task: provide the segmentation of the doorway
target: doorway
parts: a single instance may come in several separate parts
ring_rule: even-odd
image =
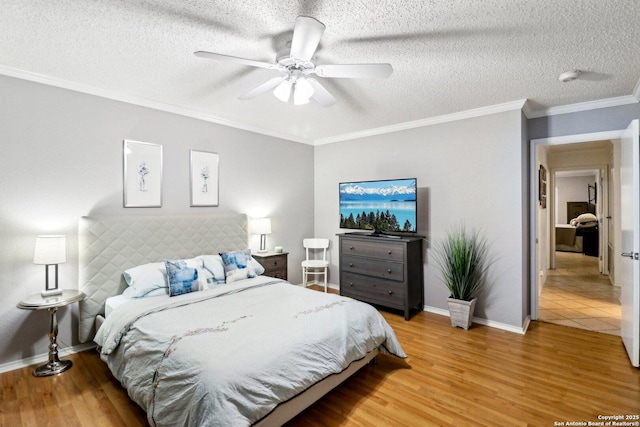
[[[613,161],[613,143],[608,141],[559,145],[539,148],[546,151],[547,164],[550,168],[550,180],[553,184],[549,190],[549,229],[555,231],[555,237],[550,236],[549,253],[543,255],[549,258],[550,267],[540,293],[539,320],[567,326],[620,336],[621,315],[620,288],[614,286],[610,280],[608,261],[608,218],[611,211],[609,192],[609,175]],[[591,164],[606,162],[597,169],[591,168]],[[588,166],[574,169],[580,163]]]
[[[531,318],[583,329],[620,335],[620,289],[610,280],[608,259],[615,246],[609,237],[613,218],[608,215],[613,209],[614,198],[607,197],[615,182],[610,182],[613,159],[613,143],[622,133],[615,131],[536,140],[532,141],[532,189],[534,212],[532,216],[532,229],[534,233],[531,252],[535,261],[532,273]],[[566,211],[558,208],[557,204],[558,193],[556,188],[558,177],[571,170],[584,174],[590,169],[594,177],[594,187],[598,187],[599,205],[596,214],[598,219],[599,235],[597,254],[586,255],[581,246],[572,250],[556,251],[556,223],[568,222]],[[539,165],[544,165],[549,171],[546,207],[542,207],[539,198]],[[589,203],[591,194],[585,185],[583,200]],[[581,155],[590,150],[590,157]]]

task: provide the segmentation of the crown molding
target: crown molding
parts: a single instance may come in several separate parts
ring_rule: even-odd
[[[0,65],[0,74],[7,76],[70,90],[139,106],[201,120],[221,125],[267,136],[273,137],[306,144],[313,145],[313,141],[305,138],[301,138],[290,135],[245,125],[225,119],[200,111],[138,97],[103,89],[37,73]]]
[[[424,127],[471,118],[473,118],[507,111],[522,110],[526,102],[526,99],[490,106],[424,119],[387,126],[369,129],[361,131],[339,135],[332,137],[322,138],[316,139],[314,145],[321,145],[379,135],[417,128]]]
[[[531,118],[531,115],[534,114],[534,110],[532,109],[531,104],[528,100],[529,99],[525,99],[524,106],[523,104],[522,110],[524,114],[527,119]]]
[[[526,116],[531,119],[550,116],[598,109],[626,105],[639,102],[640,82],[639,80],[633,95],[624,96],[572,104],[533,111]]]
[[[225,119],[200,111],[112,91],[11,67],[0,65],[0,75],[12,77],[92,95],[108,99],[188,117],[271,137],[315,146],[379,135],[477,117],[519,109],[529,119],[631,104],[640,102],[640,78],[631,95],[548,108],[534,111],[527,99],[520,100],[423,119],[323,138],[313,139],[303,138],[288,134],[266,130]]]

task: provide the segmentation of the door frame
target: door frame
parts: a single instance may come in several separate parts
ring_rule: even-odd
[[[538,223],[540,212],[538,205],[538,148],[544,146],[558,145],[606,140],[615,140],[620,138],[626,129],[617,130],[543,138],[534,139],[530,140],[530,163],[529,167],[530,183],[529,199],[530,243],[531,264],[530,273],[530,303],[529,308],[531,320],[538,320],[539,316],[539,276],[540,260],[538,255],[539,243],[539,234]]]
[[[549,217],[554,218],[557,216],[556,196],[556,189],[557,173],[567,171],[593,171],[595,174],[595,180],[598,186],[598,200],[596,203],[596,216],[602,220],[608,197],[608,189],[603,186],[602,182],[609,183],[606,177],[608,170],[608,165],[596,164],[595,165],[575,167],[558,168],[548,169],[548,177],[549,187],[547,191],[547,209],[549,209]],[[608,233],[604,223],[599,226],[599,272],[602,274],[608,274],[607,254],[606,250],[602,248],[603,242],[608,242]],[[551,222],[548,224],[549,250],[550,260],[548,265],[550,269],[555,269],[556,259],[556,241],[555,243],[556,231]]]

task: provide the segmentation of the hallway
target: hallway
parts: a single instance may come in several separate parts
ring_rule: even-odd
[[[540,295],[539,312],[539,320],[557,324],[620,336],[621,308],[619,300],[621,290],[612,286],[608,276],[601,275],[598,271],[598,261],[597,257],[586,256],[580,253],[566,252],[556,252],[556,270],[548,270],[548,277]]]

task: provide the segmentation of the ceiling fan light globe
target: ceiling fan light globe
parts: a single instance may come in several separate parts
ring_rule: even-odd
[[[310,100],[310,98],[306,98],[298,96],[297,97],[294,91],[294,105],[298,106],[308,104]]]
[[[308,81],[304,78],[299,78],[296,82],[295,93],[299,94],[302,97],[309,99],[314,93],[314,89]]]
[[[314,95],[314,90],[310,83],[304,78],[299,78],[296,80],[293,97],[294,97],[294,105],[303,105],[308,103],[310,98]]]
[[[274,96],[283,102],[288,102],[291,95],[292,86],[290,80],[285,80],[275,88],[273,92]]]

